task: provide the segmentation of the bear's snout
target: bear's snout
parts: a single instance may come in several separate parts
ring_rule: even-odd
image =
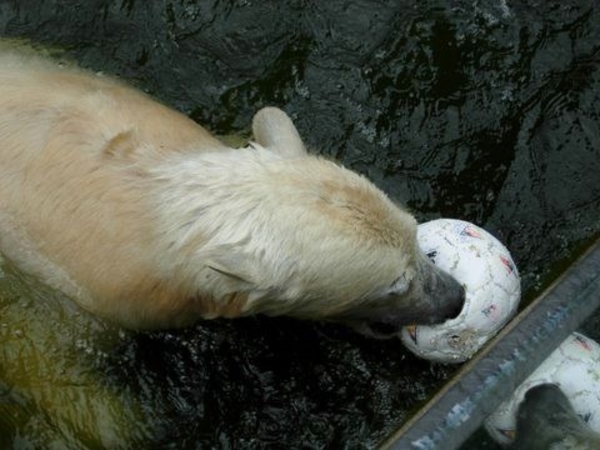
[[[446,300],[447,305],[440,307],[445,315],[442,321],[453,319],[459,316],[462,311],[465,302],[466,294],[464,287],[453,278],[449,277],[451,278],[449,291]]]
[[[360,333],[370,337],[383,338],[390,338],[398,335],[403,327],[409,325],[430,325],[439,324],[457,317],[462,311],[465,301],[465,290],[461,284],[448,274],[436,268],[432,264],[433,270],[425,279],[414,279],[411,288],[404,294],[392,294],[380,299],[368,308],[348,313],[339,319],[352,327]]]
[[[466,293],[464,287],[452,276],[437,267],[427,259],[424,264],[423,273],[427,274],[423,277],[422,284],[422,304],[426,307],[428,304],[431,309],[427,320],[421,320],[418,324],[435,324],[442,323],[448,320],[453,319],[460,315],[465,303]],[[427,316],[422,317],[427,319]]]

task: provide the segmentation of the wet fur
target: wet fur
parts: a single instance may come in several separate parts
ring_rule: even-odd
[[[368,180],[327,160],[308,155],[290,119],[277,108],[264,108],[254,119],[255,144],[242,149],[229,148],[187,117],[108,77],[58,65],[35,56],[24,56],[4,51],[0,53],[0,249],[19,266],[72,297],[82,308],[132,329],[183,326],[200,318],[233,317],[256,313],[318,319],[336,317],[377,319],[385,316],[394,320],[414,306],[417,317],[428,313],[417,308],[424,288],[419,281],[431,267],[416,246],[416,222],[411,215],[394,204]],[[405,296],[390,301],[389,294]]]

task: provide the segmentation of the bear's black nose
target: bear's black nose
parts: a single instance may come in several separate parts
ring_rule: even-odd
[[[447,313],[446,320],[453,319],[459,316],[463,309],[465,302],[466,296],[466,292],[464,288],[460,283],[456,283],[456,287],[450,295],[449,308],[447,309]]]

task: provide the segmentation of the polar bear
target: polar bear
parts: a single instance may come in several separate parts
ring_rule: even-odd
[[[0,56],[0,250],[18,266],[71,297],[82,308],[131,330],[183,327],[202,318],[237,317],[251,314],[284,315],[308,319],[342,321],[374,334],[393,333],[408,323],[432,324],[458,315],[464,300],[464,289],[450,276],[436,268],[417,247],[415,218],[363,177],[321,157],[309,155],[288,115],[270,106],[259,111],[253,119],[254,141],[244,148],[231,149],[193,121],[116,80],[31,55],[24,56],[4,51]]]

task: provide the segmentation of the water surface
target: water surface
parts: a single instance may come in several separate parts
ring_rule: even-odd
[[[439,217],[462,218],[486,227],[506,244],[522,272],[525,304],[560,272],[599,233],[600,185],[600,13],[593,0],[563,1],[268,1],[92,1],[73,6],[57,0],[40,2],[0,0],[0,34],[61,49],[84,66],[121,76],[219,133],[247,135],[252,114],[263,105],[277,105],[290,113],[309,147],[371,178],[395,199],[407,205],[421,221]],[[457,368],[420,361],[394,341],[371,341],[339,327],[281,319],[256,318],[233,321],[204,322],[187,330],[133,336],[122,334],[107,342],[94,336],[106,326],[91,319],[59,313],[68,302],[7,266],[0,291],[0,444],[7,448],[29,448],[42,441],[63,448],[102,448],[104,439],[121,439],[122,445],[170,448],[371,448],[407,419]],[[71,386],[68,396],[59,395],[58,386]]]

